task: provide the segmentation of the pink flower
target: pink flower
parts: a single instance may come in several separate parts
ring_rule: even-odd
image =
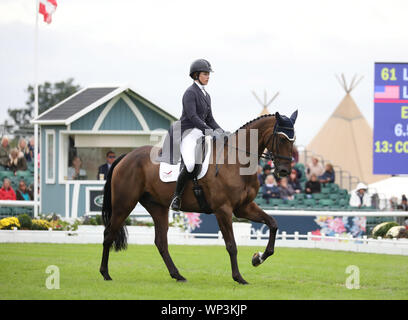
[[[344,224],[341,218],[336,218],[329,221],[328,224],[329,229],[333,230],[336,233],[340,234],[346,231]]]
[[[190,226],[193,231],[195,228],[199,228],[200,225],[202,221],[200,218],[200,214],[198,213],[184,213],[187,218],[188,225]]]

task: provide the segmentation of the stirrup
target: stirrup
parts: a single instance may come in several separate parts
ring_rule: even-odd
[[[177,212],[180,211],[181,205],[181,197],[176,195],[177,196],[174,196],[172,201],[170,205],[170,209]]]

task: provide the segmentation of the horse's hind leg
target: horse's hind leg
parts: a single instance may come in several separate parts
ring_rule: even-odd
[[[183,276],[181,276],[177,268],[173,262],[168,250],[168,242],[167,238],[168,226],[168,208],[155,203],[151,201],[141,201],[140,202],[146,209],[149,212],[153,219],[155,228],[155,244],[167,267],[171,277],[179,281],[187,281]]]
[[[125,232],[124,226],[124,222],[127,216],[123,219],[124,215],[120,217],[113,215],[109,224],[104,231],[103,254],[100,268],[100,272],[104,278],[104,280],[113,280],[110,276],[108,271],[108,267],[109,253],[113,243],[118,237],[119,232]],[[130,213],[132,211],[129,211],[129,215]],[[121,236],[126,236],[125,234]]]
[[[108,267],[109,253],[113,243],[116,251],[117,251],[126,249],[127,245],[126,239],[127,235],[126,230],[124,225],[126,219],[137,204],[137,200],[134,199],[130,201],[120,202],[118,198],[117,200],[112,203],[112,214],[109,222],[105,228],[104,234],[103,251],[102,259],[100,268],[100,272],[104,278],[104,280],[113,280],[110,276],[108,271]]]

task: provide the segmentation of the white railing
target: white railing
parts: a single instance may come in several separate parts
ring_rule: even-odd
[[[35,203],[34,201],[16,200],[0,200],[0,207],[34,207]]]
[[[267,214],[274,216],[283,216],[281,215],[288,216],[361,216],[365,217],[369,216],[380,217],[407,217],[408,213],[405,211],[367,211],[363,210],[349,211],[331,211],[329,210],[325,211],[291,210],[264,210]]]
[[[385,239],[379,238],[375,239],[364,236],[361,238],[354,238],[350,236],[343,236],[337,235],[333,236],[315,235],[309,232],[308,234],[300,234],[297,232],[290,234],[283,232],[277,234],[276,241],[276,247],[309,248],[315,248],[331,250],[386,254],[408,255],[408,239]],[[85,244],[92,243],[101,244],[103,241],[103,227],[94,230],[62,231],[43,231],[21,230],[0,230],[0,243],[68,243]],[[168,243],[175,245],[225,245],[221,232],[215,233],[194,233],[182,232],[175,228],[170,228],[168,235]],[[128,235],[128,244],[154,244],[154,228],[140,227],[142,228],[130,227]],[[248,246],[265,247],[269,238],[269,233],[251,232],[251,234],[235,234],[235,239],[238,246]]]

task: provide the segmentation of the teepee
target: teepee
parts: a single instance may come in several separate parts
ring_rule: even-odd
[[[268,107],[276,98],[279,94],[279,92],[277,92],[268,102],[267,98],[267,94],[265,89],[264,94],[264,101],[261,100],[253,90],[252,92],[253,94],[256,99],[263,107],[263,108],[260,114],[258,115],[260,116],[268,114],[270,114]]]
[[[369,184],[387,178],[388,176],[373,174],[373,131],[353,99],[350,94],[360,81],[362,77],[357,80],[355,75],[348,87],[344,75],[340,77],[337,77],[346,94],[338,106],[317,134],[309,144],[306,149],[322,156],[326,161],[338,166],[347,171],[353,176],[357,177],[363,182]]]

